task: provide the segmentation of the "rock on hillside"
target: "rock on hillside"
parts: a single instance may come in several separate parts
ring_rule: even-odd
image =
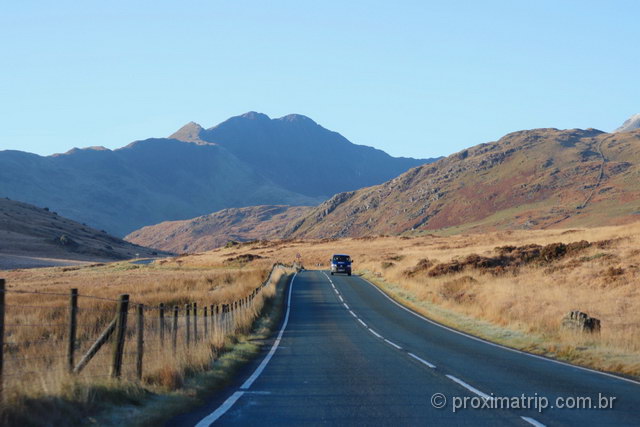
[[[33,262],[35,258],[88,261],[109,261],[139,257],[149,257],[158,255],[157,250],[139,246],[122,240],[87,226],[65,218],[46,208],[39,208],[32,205],[2,198],[0,202],[0,269],[17,267],[43,265],[43,261]]]
[[[515,228],[541,228],[614,224],[640,220],[640,131],[610,134],[593,129],[580,130],[535,129],[508,134],[497,142],[481,144],[430,164],[417,167],[386,183],[352,192],[340,193],[317,207],[288,227],[283,237],[304,238],[318,238],[388,234],[445,229],[448,233]]]
[[[289,223],[296,220],[312,209],[311,207],[271,206],[257,206],[253,207],[225,209],[221,211],[189,220],[166,222],[152,226],[148,226],[136,231],[125,237],[129,242],[179,253],[186,252],[199,252],[213,249],[222,246],[232,240],[241,242],[254,240],[279,238]]]

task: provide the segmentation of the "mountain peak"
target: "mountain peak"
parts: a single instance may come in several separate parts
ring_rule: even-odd
[[[277,119],[277,120],[285,122],[289,122],[294,123],[292,122],[304,123],[317,124],[315,121],[308,117],[300,114],[290,114],[285,116],[284,116]]]
[[[629,118],[619,127],[615,130],[612,132],[615,133],[626,132],[635,130],[640,129],[640,113],[638,113],[633,115]]]
[[[205,141],[200,139],[201,132],[205,130],[197,123],[192,121],[184,125],[179,130],[172,134],[169,138],[179,140],[185,142],[205,143]]]
[[[270,117],[266,114],[253,111],[250,111],[246,113],[238,117],[240,117],[245,119],[254,120],[270,120]]]

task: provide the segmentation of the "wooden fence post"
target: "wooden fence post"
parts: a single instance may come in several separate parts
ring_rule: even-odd
[[[172,332],[172,341],[173,353],[175,356],[177,349],[177,336],[178,326],[179,308],[176,304],[174,307],[173,325]]]
[[[197,308],[197,304],[195,301],[192,306],[193,308],[193,314],[194,334],[194,342],[195,344],[198,340],[198,330],[197,325],[198,327]]]
[[[0,279],[0,403],[2,403],[4,398],[3,389],[3,369],[4,337],[5,311],[5,279]]]
[[[190,323],[190,304],[185,304],[185,308],[186,326],[186,345],[187,349],[190,343],[190,328],[191,330]]]
[[[203,317],[204,333],[204,337],[205,341],[207,339],[209,334],[208,333],[208,308],[205,304],[203,311]]]
[[[216,335],[216,331],[218,319],[217,320],[218,314],[218,307],[216,304],[214,312],[214,305],[210,305],[211,317],[211,327],[212,335]]]
[[[160,349],[164,351],[165,324],[164,315],[164,312],[165,308],[164,303],[160,303],[159,308],[159,331]]]
[[[117,309],[115,331],[116,334],[113,349],[113,353],[111,371],[111,378],[119,378],[121,374],[123,355],[126,333],[127,318],[129,302],[129,294],[121,294],[119,300]]]
[[[142,379],[143,362],[144,340],[144,304],[138,304],[137,309],[137,341],[136,364],[136,373],[138,380]]]
[[[68,335],[67,360],[68,368],[69,372],[73,372],[75,362],[74,361],[74,357],[76,342],[77,320],[78,291],[79,290],[74,288],[70,292],[70,299],[69,322]]]

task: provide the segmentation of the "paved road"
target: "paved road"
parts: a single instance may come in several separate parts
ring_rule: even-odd
[[[221,425],[471,425],[617,425],[640,425],[640,384],[506,349],[447,329],[426,320],[393,302],[372,285],[356,276],[329,276],[323,272],[305,271],[297,275],[290,286],[288,319],[277,345],[266,349],[264,355],[231,387],[204,407],[171,420],[168,425],[208,425],[212,422]],[[576,397],[591,399],[593,406],[613,400],[613,409],[525,409],[512,409],[523,404],[523,393],[530,405],[556,405],[556,397],[566,404],[574,404]],[[436,392],[448,399],[443,409],[436,409],[430,400]],[[510,399],[511,409],[489,409],[485,406],[506,406],[504,397]],[[468,408],[453,410],[454,400],[459,406],[466,400]],[[486,408],[470,409],[483,403]]]

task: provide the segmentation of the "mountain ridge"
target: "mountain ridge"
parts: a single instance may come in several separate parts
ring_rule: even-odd
[[[429,164],[418,166],[384,183],[357,190],[338,193],[318,206],[302,211],[299,217],[290,219],[287,227],[275,234],[280,238],[312,239],[373,236],[385,234],[445,233],[478,232],[506,229],[535,229],[557,227],[575,227],[625,223],[640,220],[640,136],[640,130],[622,133],[606,133],[594,128],[561,130],[552,127],[512,132],[496,141],[476,145]],[[156,241],[161,241],[162,229],[146,228],[146,242],[155,234]],[[178,238],[187,245],[190,240],[183,235]]]
[[[273,120],[263,113],[251,112],[229,119],[207,130],[192,121],[173,134],[179,138],[151,138],[135,141],[113,150],[98,147],[74,148],[62,154],[43,156],[17,151],[0,151],[0,196],[51,208],[70,218],[123,236],[144,226],[171,220],[183,220],[228,208],[261,205],[315,205],[336,192],[383,182],[424,160],[394,158],[379,150],[353,144],[339,134],[323,128],[312,120],[298,115],[289,115]],[[330,144],[334,148],[328,151],[323,143]],[[341,153],[337,162],[335,152]]]

